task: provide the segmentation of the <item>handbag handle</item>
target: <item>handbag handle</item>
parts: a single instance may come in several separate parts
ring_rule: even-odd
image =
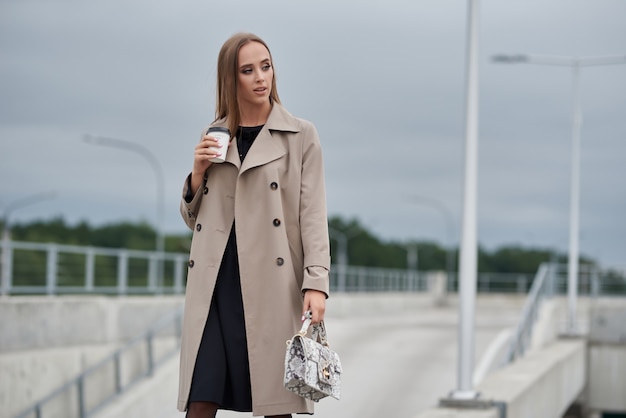
[[[327,347],[329,346],[327,338],[326,329],[325,331],[324,321],[319,322],[321,323],[311,325],[313,328],[312,333],[312,339]],[[301,328],[298,334],[303,337],[305,336],[311,324],[312,320],[312,313],[310,310],[305,312],[305,319]]]

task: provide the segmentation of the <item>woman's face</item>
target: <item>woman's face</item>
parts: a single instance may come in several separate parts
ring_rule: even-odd
[[[237,95],[239,106],[256,106],[268,104],[273,78],[273,69],[269,52],[264,45],[258,42],[252,41],[242,46],[239,51],[238,58],[238,76]]]

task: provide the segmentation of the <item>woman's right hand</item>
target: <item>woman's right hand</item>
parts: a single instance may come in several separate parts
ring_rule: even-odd
[[[213,136],[206,134],[202,136],[202,137],[199,143],[195,146],[194,159],[191,180],[192,193],[195,193],[202,183],[205,171],[213,164],[210,160],[227,152],[227,150],[220,148],[219,143]]]

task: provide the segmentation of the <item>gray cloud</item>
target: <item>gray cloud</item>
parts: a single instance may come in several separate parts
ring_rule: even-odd
[[[155,220],[155,185],[150,166],[137,155],[82,143],[82,134],[89,133],[132,140],[150,148],[161,162],[166,175],[167,231],[183,231],[178,214],[179,187],[191,164],[192,151],[202,127],[211,121],[213,112],[216,56],[223,41],[236,30],[256,32],[268,41],[274,55],[281,98],[291,112],[316,123],[325,152],[329,213],[357,217],[386,239],[446,239],[442,213],[410,201],[410,195],[438,199],[455,215],[455,239],[459,236],[462,201],[466,3],[438,1],[337,2],[233,1],[218,5],[193,0],[158,4],[146,1],[49,2],[34,0],[0,4],[0,205],[39,190],[58,190],[59,198],[12,213],[13,221],[61,215],[72,222],[83,218],[98,223],[129,219]],[[571,69],[531,65],[497,65],[489,60],[494,53],[523,53],[582,56],[626,54],[625,3],[619,0],[531,2],[481,2],[479,189],[479,239],[486,247],[515,243],[567,249],[569,204]],[[581,250],[608,265],[626,264],[626,190],[621,182],[626,176],[626,66],[584,68],[581,79],[583,110],[581,200]]]

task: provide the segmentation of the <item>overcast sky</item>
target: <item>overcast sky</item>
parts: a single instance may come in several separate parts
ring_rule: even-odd
[[[223,42],[236,31],[254,31],[268,42],[273,54],[280,98],[293,114],[312,121],[318,128],[325,156],[329,215],[355,218],[385,240],[426,239],[456,245],[460,239],[464,169],[466,1],[438,0],[336,1],[267,0],[225,1],[189,0],[157,2],[145,0],[0,0],[0,212],[12,202],[35,193],[54,190],[58,197],[19,208],[9,215],[12,223],[63,216],[70,224],[85,220],[97,225],[123,220],[156,222],[157,183],[153,169],[140,154],[84,143],[83,134],[101,135],[135,142],[149,148],[160,163],[165,176],[165,230],[172,233],[186,230],[178,212],[180,189],[192,163],[193,150],[202,128],[213,119],[216,57]],[[572,88],[571,67],[494,64],[489,57],[500,52],[579,57],[626,55],[626,3],[622,0],[540,0],[510,1],[482,0],[480,11],[480,104],[478,206],[478,240],[487,250],[508,244],[568,250]],[[596,258],[605,266],[626,266],[626,65],[583,67],[580,82],[583,117],[581,160],[580,248],[583,254]]]

